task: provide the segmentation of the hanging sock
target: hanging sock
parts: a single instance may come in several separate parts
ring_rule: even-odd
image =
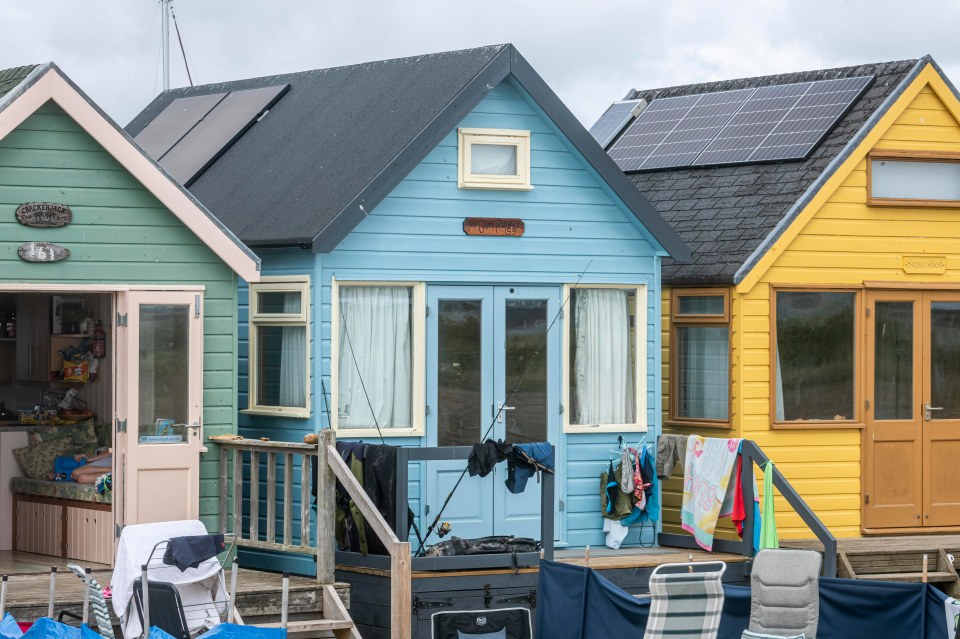
[[[770,548],[774,549],[779,548],[779,546],[775,516],[773,474],[774,465],[772,461],[768,461],[764,468],[763,499],[762,518],[760,538],[760,549],[765,549]]]
[[[634,490],[634,477],[632,473],[626,472],[622,472],[621,479],[620,488],[623,493],[632,493]],[[632,463],[629,449],[623,448],[621,453],[620,468],[629,468],[633,465]]]

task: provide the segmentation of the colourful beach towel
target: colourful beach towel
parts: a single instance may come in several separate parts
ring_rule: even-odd
[[[692,434],[688,440],[684,469],[684,486],[682,506],[682,528],[693,534],[699,546],[711,552],[718,519],[723,511],[723,505],[727,504],[727,516],[732,512],[733,502],[732,493],[728,498],[727,494],[731,486],[731,478],[737,455],[740,439],[705,438]]]

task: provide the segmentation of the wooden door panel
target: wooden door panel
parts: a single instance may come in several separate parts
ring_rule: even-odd
[[[925,428],[924,483],[924,504],[925,512],[923,520],[924,525],[933,526],[955,526],[960,524],[960,484],[957,480],[960,461],[960,438],[955,427],[930,422]]]
[[[868,493],[869,501],[866,505],[871,514],[868,526],[872,528],[907,527],[919,525],[919,518],[921,499],[921,482],[917,481],[920,471],[920,439],[914,432],[912,436],[887,440],[880,440],[872,442],[873,462],[876,473],[872,492]]]

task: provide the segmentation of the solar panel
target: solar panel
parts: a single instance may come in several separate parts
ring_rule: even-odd
[[[626,100],[612,103],[600,118],[594,123],[589,132],[602,147],[606,148],[610,143],[629,121],[640,113],[647,104],[645,100]]]
[[[873,76],[864,76],[659,99],[653,101],[610,148],[609,153],[623,171],[797,159],[806,158],[873,81]]]
[[[187,186],[242,135],[249,129],[263,112],[273,106],[290,85],[279,85],[231,92],[222,100],[160,159],[160,164],[177,180]]]
[[[226,93],[213,94],[178,98],[172,102],[133,139],[152,157],[158,160],[185,135],[225,97]]]
[[[689,165],[708,143],[713,139],[739,107],[752,94],[753,89],[741,90],[658,99],[652,102],[610,149],[610,156],[626,171]]]

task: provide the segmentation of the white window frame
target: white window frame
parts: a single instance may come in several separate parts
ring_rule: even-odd
[[[311,417],[311,383],[312,343],[310,327],[310,275],[297,275],[295,276],[264,276],[259,283],[251,283],[248,288],[249,294],[248,308],[249,312],[248,328],[248,408],[240,411],[245,414],[279,416],[305,419]],[[258,404],[257,389],[257,373],[258,369],[257,354],[258,326],[303,326],[305,333],[305,407],[266,406]],[[259,313],[259,294],[263,293],[299,291],[301,298],[301,308],[299,313]]]
[[[334,276],[331,281],[330,388],[329,409],[330,423],[341,437],[358,438],[403,437],[419,437],[425,434],[426,386],[425,373],[425,336],[426,302],[424,282],[402,281],[362,281],[350,280],[338,281]],[[379,432],[375,426],[368,428],[346,428],[340,429],[338,421],[339,411],[338,401],[339,393],[339,329],[340,317],[339,290],[341,286],[357,287],[362,286],[387,286],[412,288],[412,349],[411,428],[393,428],[381,427]]]
[[[530,130],[522,130],[468,128],[458,128],[458,188],[466,189],[532,190],[530,163]],[[473,174],[471,165],[472,151],[472,144],[485,144],[515,146],[517,153],[517,174],[512,175]]]
[[[571,292],[575,289],[595,289],[606,288],[628,290],[633,290],[635,294],[635,359],[634,363],[635,397],[635,421],[631,424],[605,424],[587,425],[571,423],[572,409],[570,390],[572,373],[570,369],[571,359],[571,330],[575,310],[570,306],[564,309],[564,317],[569,319],[563,322],[562,376],[563,428],[564,433],[624,433],[635,432],[644,433],[648,431],[647,414],[647,336],[649,328],[647,320],[648,288],[646,284],[585,284],[575,285],[565,284],[562,298],[569,303],[572,299]]]

